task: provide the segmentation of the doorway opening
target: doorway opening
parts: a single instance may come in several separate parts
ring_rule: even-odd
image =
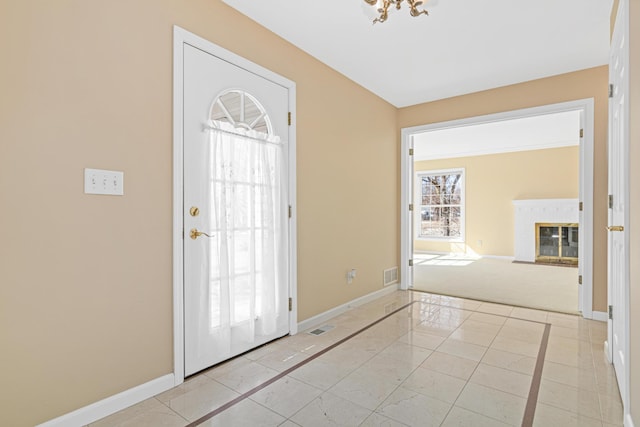
[[[584,317],[592,318],[592,277],[593,99],[582,100],[403,129],[401,246],[402,258],[401,287],[421,289],[420,282],[426,282],[428,291],[548,310],[582,313]],[[567,229],[567,239],[556,236],[559,252],[564,242],[566,253],[579,261],[577,267],[554,267],[536,264],[536,224],[579,224],[579,227]],[[450,182],[443,170],[464,170],[464,184],[461,198],[445,185],[441,185],[442,194],[426,191],[434,183],[422,177],[433,175],[433,169],[443,183]],[[460,294],[465,275],[473,290],[472,294]],[[514,280],[522,283],[521,298],[516,294],[506,298],[510,292],[518,291],[513,285]],[[552,296],[557,282],[567,283],[556,299]],[[540,300],[532,303],[532,290],[539,290]],[[502,280],[503,288],[489,286]],[[569,300],[568,304],[556,304],[557,299]],[[487,292],[481,291],[484,278],[487,283]],[[546,289],[539,283],[547,283]]]

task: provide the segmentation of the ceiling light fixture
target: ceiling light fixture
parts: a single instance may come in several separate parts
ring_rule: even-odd
[[[363,0],[369,5],[377,7],[377,12],[381,14],[378,18],[374,19],[373,24],[379,22],[381,23],[386,21],[388,17],[388,11],[391,6],[395,4],[395,8],[400,11],[401,5],[404,0]],[[409,12],[411,16],[416,17],[423,14],[428,15],[428,11],[423,9],[418,9],[424,2],[421,0],[406,0],[410,8]]]

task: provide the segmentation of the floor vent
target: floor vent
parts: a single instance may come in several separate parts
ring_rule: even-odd
[[[398,268],[396,267],[395,267],[385,270],[384,271],[383,282],[385,287],[386,286],[395,283],[398,281]]]
[[[325,325],[321,327],[308,332],[308,334],[318,336],[323,334],[334,328],[336,326],[330,325]]]

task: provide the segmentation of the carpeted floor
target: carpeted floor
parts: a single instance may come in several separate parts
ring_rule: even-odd
[[[460,255],[414,254],[414,289],[441,294],[559,312],[578,313],[578,268],[570,267],[514,263],[510,260],[489,258],[476,258]]]

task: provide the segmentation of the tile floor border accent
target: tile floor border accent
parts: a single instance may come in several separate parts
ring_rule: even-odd
[[[539,351],[537,358],[533,376],[523,419],[522,427],[529,427],[533,426],[537,401],[541,382],[544,365],[545,356],[550,334],[551,324],[546,323]]]
[[[414,300],[390,312],[346,337],[341,339],[324,349],[312,355],[293,366],[285,370],[241,395],[190,423],[185,427],[195,427],[207,421],[228,409],[238,404],[277,381],[285,377],[294,371],[367,330],[388,318],[421,301]],[[544,325],[544,329],[537,356],[529,392],[527,398],[522,424],[522,427],[532,427],[534,422],[535,414],[544,365],[545,356],[550,334],[551,324],[546,322],[507,316],[499,314],[492,314],[495,316],[507,318]],[[476,312],[476,310],[469,310],[461,307],[457,307],[458,310]],[[429,304],[441,307],[448,307],[448,306],[435,303]],[[499,303],[494,303],[497,305],[503,305]]]
[[[186,427],[195,427],[212,418],[222,412],[243,401],[252,395],[265,388],[271,384],[279,380],[301,367],[331,350],[390,317],[420,301],[412,301],[396,309],[366,326],[313,355],[289,368],[279,374],[230,401],[218,408],[210,412],[193,422],[189,423]]]

